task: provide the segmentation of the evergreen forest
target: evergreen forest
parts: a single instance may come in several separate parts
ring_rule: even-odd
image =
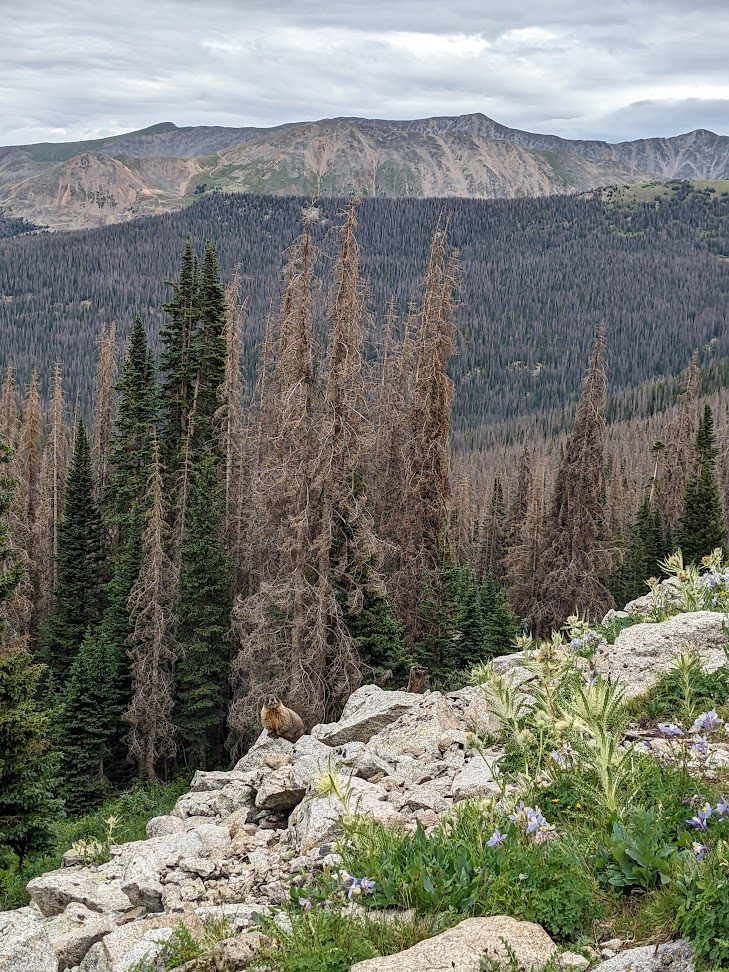
[[[154,785],[183,772],[229,766],[258,733],[261,699],[275,693],[312,725],[337,718],[350,693],[365,680],[398,689],[414,664],[428,668],[431,686],[447,689],[471,669],[513,651],[521,635],[547,636],[571,617],[599,622],[608,610],[640,595],[678,549],[688,565],[727,545],[726,405],[720,364],[727,344],[728,200],[678,189],[664,204],[626,209],[600,199],[557,199],[491,203],[383,201],[307,207],[290,200],[209,198],[182,213],[90,233],[19,236],[0,245],[3,382],[0,392],[0,600],[3,642],[0,648],[0,812],[2,848],[20,860],[43,851],[57,816],[85,813],[138,780]],[[475,431],[488,420],[514,420],[495,448],[485,448]],[[534,417],[557,409],[562,416],[549,441]]]

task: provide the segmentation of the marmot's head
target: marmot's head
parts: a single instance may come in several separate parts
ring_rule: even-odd
[[[265,700],[265,704],[266,708],[273,709],[277,708],[281,704],[279,699],[274,695],[268,695]]]
[[[416,677],[424,677],[428,675],[428,669],[423,667],[415,666],[411,668],[411,676]]]

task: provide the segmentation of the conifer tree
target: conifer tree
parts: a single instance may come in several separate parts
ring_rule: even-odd
[[[720,495],[715,473],[715,463],[718,452],[711,408],[706,403],[697,435],[694,452],[694,467],[686,486],[678,538],[685,562],[698,562],[716,548],[721,548],[726,552],[726,533]]]
[[[99,357],[95,381],[94,396],[94,413],[92,445],[93,469],[98,495],[103,496],[107,482],[108,457],[107,453],[112,430],[114,406],[114,386],[116,371],[116,322],[112,321],[108,327],[102,326],[99,344]]]
[[[402,624],[397,617],[391,597],[376,595],[365,591],[362,609],[355,615],[345,613],[348,630],[355,642],[357,651],[367,678],[391,688],[406,682],[413,658],[405,648],[402,636]]]
[[[171,718],[173,706],[174,674],[177,652],[174,634],[176,623],[174,608],[177,598],[178,574],[177,567],[167,551],[169,530],[165,517],[162,474],[157,444],[154,439],[152,467],[146,501],[148,510],[142,542],[143,562],[128,601],[130,623],[132,627],[128,651],[132,662],[132,699],[125,716],[131,727],[128,738],[130,756],[137,764],[139,776],[154,781],[176,755],[176,746]]]
[[[622,607],[630,601],[646,593],[646,581],[651,577],[660,576],[661,570],[659,564],[671,551],[667,542],[659,504],[651,505],[650,492],[647,492],[632,525],[624,558],[610,576],[610,590],[617,604]]]
[[[488,513],[481,526],[480,547],[478,558],[479,573],[481,576],[490,571],[500,578],[504,576],[508,525],[502,485],[501,481],[497,476],[493,484]]]
[[[216,470],[217,462],[214,456],[208,456],[197,465],[194,472],[184,542],[181,553],[178,642],[181,656],[177,666],[177,691],[175,718],[187,763],[205,769],[222,759],[230,648],[227,637],[232,601],[232,572],[230,562],[223,545],[222,498]]]
[[[4,610],[23,574],[23,567],[11,553],[7,517],[12,505],[13,481],[5,475],[0,481],[0,849],[13,851],[22,861],[28,853],[42,851],[52,842],[53,824],[61,808],[54,796],[55,761],[49,750],[49,718],[40,710],[37,700],[37,690],[42,671],[41,666],[33,664],[31,657],[24,647],[7,643]],[[12,453],[4,442],[0,442],[0,465],[8,469]]]
[[[193,453],[196,458],[211,452],[220,455],[220,446],[216,420],[220,405],[219,397],[225,378],[227,353],[226,340],[226,296],[220,281],[215,245],[208,241],[205,251],[197,298],[198,304],[198,321],[191,338],[191,372],[194,376],[195,386],[193,394],[194,401]]]
[[[486,640],[486,619],[479,590],[471,571],[467,569],[459,599],[459,610],[457,622],[457,642],[454,646],[455,667],[462,670],[467,670],[485,660]]]
[[[137,316],[133,324],[120,379],[116,387],[119,396],[117,417],[114,422],[108,445],[109,478],[104,500],[107,516],[119,529],[119,542],[123,543],[128,533],[128,521],[145,496],[152,455],[152,441],[157,415],[157,401],[155,372],[141,318]]]
[[[18,395],[13,363],[11,358],[7,363],[0,398],[0,435],[11,449],[16,449],[20,415],[18,403]]]
[[[518,629],[517,619],[508,601],[506,593],[492,572],[488,572],[484,580],[481,591],[481,602],[484,618],[484,641],[483,660],[488,660],[513,651]]]
[[[535,633],[542,636],[561,626],[567,617],[576,612],[601,617],[614,603],[603,581],[607,565],[601,546],[603,527],[605,409],[604,330],[601,326],[582,389],[574,422],[556,478],[546,538],[535,577],[535,596],[529,607]]]
[[[118,729],[123,711],[119,690],[118,656],[114,646],[104,632],[103,626],[93,632],[89,629],[73,662],[61,698],[57,744],[61,754],[64,801],[68,810],[74,813],[81,813],[97,807],[109,790],[108,761],[113,752],[113,740]]]
[[[163,462],[170,480],[174,483],[180,465],[188,433],[189,419],[193,401],[195,381],[192,346],[199,319],[198,280],[198,265],[188,236],[183,250],[179,278],[176,282],[168,281],[173,291],[172,299],[163,307],[169,318],[159,335],[162,344],[161,367],[163,378],[160,395],[161,403],[161,419],[160,440]]]
[[[90,448],[83,422],[78,422],[73,458],[65,492],[63,516],[58,528],[57,581],[54,588],[49,616],[41,637],[44,658],[54,676],[61,682],[65,681],[88,628],[101,620],[103,603],[101,569],[102,549],[101,519],[96,498],[92,472]]]

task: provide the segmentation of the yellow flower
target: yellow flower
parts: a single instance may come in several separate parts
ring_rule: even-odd
[[[552,798],[551,803],[555,804],[559,803],[559,800],[557,799],[553,799]]]
[[[581,804],[580,803],[576,803],[575,805],[575,809],[581,810],[582,808]]]

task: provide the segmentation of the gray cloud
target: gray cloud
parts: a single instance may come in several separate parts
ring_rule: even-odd
[[[573,0],[491,4],[478,0],[367,0],[308,0],[71,0],[0,1],[2,52],[0,59],[0,145],[116,134],[168,119],[179,124],[268,125],[339,115],[404,118],[481,111],[510,126],[574,137],[615,140],[673,134],[697,127],[729,133],[729,77],[725,57],[729,46],[729,10],[723,0],[700,0],[688,10],[681,0],[621,0],[597,7]]]

